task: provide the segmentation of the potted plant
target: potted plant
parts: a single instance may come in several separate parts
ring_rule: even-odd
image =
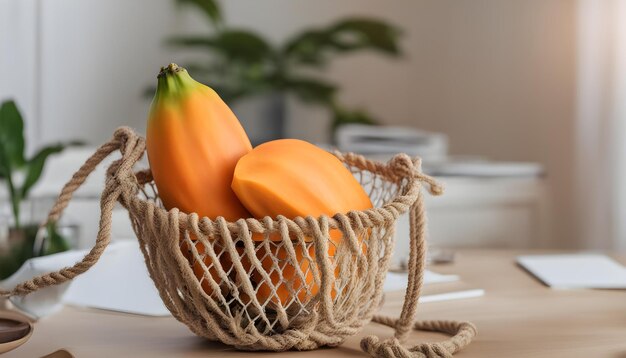
[[[339,102],[337,84],[321,78],[314,72],[323,69],[335,57],[360,51],[372,51],[393,57],[400,56],[399,36],[401,32],[398,28],[378,19],[366,18],[345,18],[326,26],[307,29],[290,37],[285,43],[275,45],[256,32],[246,29],[229,27],[223,19],[219,4],[216,0],[176,0],[180,3],[191,4],[204,13],[212,28],[212,33],[206,35],[173,37],[167,43],[183,48],[206,50],[209,54],[205,62],[186,64],[187,69],[202,82],[207,83],[218,92],[223,99],[237,111],[238,104],[245,99],[264,97],[265,108],[257,109],[255,121],[260,121],[254,127],[262,129],[263,135],[250,130],[253,142],[261,142],[283,136],[285,95],[289,94],[302,101],[327,108],[332,116],[330,130],[332,134],[338,126],[348,123],[374,124],[378,121],[365,110],[348,108]],[[239,117],[245,125],[250,119]]]
[[[46,232],[42,235],[46,240],[36,244],[36,240],[40,223],[31,221],[23,221],[22,210],[29,196],[30,191],[40,178],[46,162],[50,155],[61,152],[65,147],[64,143],[43,147],[30,158],[25,157],[24,122],[19,110],[14,101],[4,101],[0,107],[0,181],[6,185],[12,219],[9,223],[8,236],[8,241],[0,251],[0,280],[6,279],[19,269],[22,264],[30,258],[52,254],[68,250],[67,241],[56,231],[56,223],[51,223],[45,228]]]

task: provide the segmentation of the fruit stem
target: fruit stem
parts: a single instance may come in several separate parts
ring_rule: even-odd
[[[181,67],[174,63],[171,63],[167,66],[161,67],[160,71],[157,77],[158,78],[164,77],[168,75],[172,75],[181,71],[184,71],[185,69]]]

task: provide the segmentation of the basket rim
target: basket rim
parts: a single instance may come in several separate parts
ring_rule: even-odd
[[[240,218],[234,221],[229,221],[220,215],[214,219],[194,213],[187,213],[175,208],[168,210],[138,196],[139,187],[153,181],[150,168],[144,169],[134,172],[132,176],[120,180],[132,181],[136,189],[134,193],[127,193],[120,198],[123,206],[129,211],[150,212],[158,221],[158,217],[176,217],[181,229],[198,230],[204,234],[211,236],[219,233],[219,227],[226,226],[231,233],[238,233],[245,230],[254,233],[273,233],[278,231],[281,226],[286,225],[290,228],[298,228],[306,233],[322,224],[328,225],[329,229],[342,229],[349,225],[361,228],[372,228],[382,225],[392,224],[401,215],[407,212],[419,196],[423,180],[430,184],[429,190],[433,193],[438,193],[442,190],[435,181],[421,173],[420,166],[421,162],[420,158],[411,159],[407,154],[401,153],[396,155],[385,163],[368,159],[361,155],[353,153],[343,153],[336,151],[332,153],[344,163],[352,166],[362,171],[367,171],[382,176],[386,181],[400,186],[400,191],[388,202],[381,206],[363,210],[352,210],[345,213],[336,213],[332,216],[326,215],[289,218],[281,215],[274,217],[267,216],[263,218]]]

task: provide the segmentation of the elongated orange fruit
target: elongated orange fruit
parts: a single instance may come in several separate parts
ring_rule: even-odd
[[[158,88],[151,107],[147,128],[147,149],[151,170],[162,201],[167,209],[175,207],[186,213],[194,212],[212,219],[221,216],[231,221],[250,216],[248,212],[240,202],[231,188],[234,169],[238,160],[252,148],[246,133],[232,111],[212,89],[192,79],[186,70],[171,63],[159,73],[158,80]]]
[[[337,213],[343,213],[353,210],[364,210],[372,207],[371,201],[364,189],[352,174],[336,157],[324,150],[304,141],[292,139],[281,139],[262,144],[240,159],[235,169],[232,186],[237,196],[248,210],[257,218],[282,215],[289,218],[326,215],[331,216]],[[306,249],[300,245],[296,247],[296,257],[299,262],[299,267],[282,261],[280,270],[271,270],[275,260],[284,261],[288,256],[286,250],[281,246],[260,245],[257,255],[261,260],[264,269],[270,273],[271,282],[275,289],[275,294],[271,287],[258,272],[253,272],[252,278],[260,284],[257,290],[257,298],[262,303],[269,300],[277,304],[276,295],[280,300],[281,304],[286,305],[297,297],[302,303],[319,290],[313,283],[313,276],[310,261],[304,258],[308,250],[309,256],[314,257],[313,247]],[[342,237],[341,231],[331,230],[330,234],[331,240],[338,244]],[[329,244],[328,255],[333,256],[335,252],[335,245]],[[273,241],[280,240],[279,235],[269,237]],[[297,271],[301,270],[305,278],[304,283]]]
[[[192,79],[186,70],[174,64],[170,64],[159,72],[157,90],[151,106],[147,127],[147,149],[150,166],[160,198],[167,209],[177,208],[185,213],[194,213],[214,219],[220,215],[230,221],[251,216],[238,199],[231,188],[231,184],[236,163],[245,154],[251,150],[251,144],[244,130],[234,114],[214,90]],[[204,273],[198,262],[191,262],[199,280]],[[219,283],[215,270],[207,258],[204,261],[214,279]],[[187,258],[191,259],[188,245],[183,242],[181,248]],[[201,255],[206,249],[199,243],[195,245]],[[207,285],[203,283],[206,293],[211,294],[213,290]]]

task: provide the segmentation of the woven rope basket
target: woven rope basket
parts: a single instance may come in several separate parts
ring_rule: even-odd
[[[134,165],[144,154],[146,141],[127,127],[117,129],[113,138],[94,153],[65,186],[48,217],[48,221],[57,221],[73,194],[101,161],[117,149],[122,156],[109,167],[101,200],[101,217],[97,240],[91,251],[74,266],[34,278],[17,286],[13,290],[0,292],[0,296],[24,295],[41,288],[70,280],[95,264],[110,241],[112,211],[118,201],[128,211],[150,274],[164,303],[175,318],[189,327],[195,334],[245,350],[285,351],[290,349],[309,350],[324,346],[337,346],[372,321],[395,328],[394,337],[383,340],[371,335],[361,341],[362,350],[375,357],[448,357],[468,344],[477,331],[471,323],[450,321],[414,321],[425,263],[425,217],[421,187],[426,183],[432,194],[439,195],[443,190],[433,179],[421,173],[419,162],[401,153],[385,164],[371,161],[354,154],[334,153],[353,173],[368,192],[375,207],[368,210],[337,214],[332,217],[242,219],[230,223],[220,217],[215,220],[163,208],[149,170],[133,172]],[[383,300],[382,288],[394,245],[393,238],[396,219],[409,210],[410,216],[409,281],[400,317],[395,319],[375,314]],[[445,332],[453,337],[439,343],[424,343],[408,348],[401,344],[412,329]]]

